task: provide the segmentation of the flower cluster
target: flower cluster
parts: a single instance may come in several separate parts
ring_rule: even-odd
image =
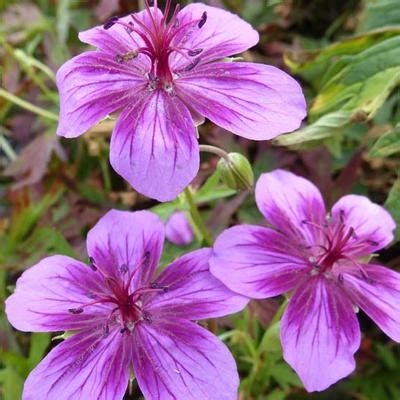
[[[204,248],[188,253],[157,272],[165,237],[177,245],[189,245],[193,240],[194,233],[183,211],[175,211],[165,224],[151,211],[109,211],[87,234],[88,265],[69,257],[58,255],[46,258],[23,273],[17,282],[16,290],[6,301],[7,318],[16,329],[28,332],[66,332],[64,341],[55,347],[29,375],[24,385],[23,400],[122,399],[133,376],[146,400],[237,399],[239,380],[236,364],[227,347],[197,321],[232,314],[245,308],[250,298],[263,299],[287,293],[289,301],[281,321],[280,332],[284,358],[298,374],[308,391],[322,391],[355,369],[354,355],[360,345],[360,331],[356,314],[360,307],[392,340],[400,342],[400,274],[370,261],[372,256],[393,240],[394,221],[385,209],[362,196],[348,195],[338,200],[328,215],[320,192],[312,183],[287,171],[278,170],[261,175],[256,185],[256,203],[271,226],[240,225],[224,230],[212,248]],[[167,0],[164,12],[145,1],[146,10],[123,17],[113,17],[103,25],[80,33],[80,40],[98,48],[75,57],[62,66],[57,75],[61,106],[58,134],[69,138],[78,136],[112,112],[120,111],[110,143],[110,158],[113,168],[139,192],[162,201],[172,200],[193,180],[199,168],[199,150],[196,128],[206,118],[237,135],[256,140],[270,139],[298,128],[305,115],[305,102],[301,89],[295,80],[279,69],[265,65],[236,61],[227,57],[247,50],[258,42],[258,33],[247,23],[231,13],[199,3],[171,10],[171,1]],[[236,189],[253,189],[253,174],[250,163],[239,153],[230,153],[218,163],[220,178]]]

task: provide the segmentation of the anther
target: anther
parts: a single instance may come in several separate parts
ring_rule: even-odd
[[[118,22],[119,18],[118,16],[115,16],[111,17],[104,23],[103,28],[106,30],[110,29],[112,26]]]
[[[169,290],[168,286],[166,286],[162,285],[157,282],[154,282],[150,284],[150,287],[153,289],[159,289],[163,291],[164,293],[168,291]]]
[[[204,11],[198,24],[198,28],[202,28],[206,22],[207,18],[207,13],[208,12]]]
[[[128,331],[129,330],[125,327],[121,329],[120,330],[121,335],[122,334]]]
[[[146,312],[144,312],[143,315],[143,320],[148,323],[152,323],[152,319],[150,314]]]
[[[95,265],[95,261],[93,257],[89,257],[89,266],[93,271],[97,271],[97,267]]]
[[[72,308],[67,310],[72,314],[79,314],[83,313],[83,308]]]
[[[107,337],[108,336],[110,331],[109,328],[108,324],[106,324],[103,328],[103,337]]]
[[[192,57],[199,55],[203,50],[202,48],[196,48],[198,49],[190,50],[188,51],[188,55]]]
[[[338,278],[339,283],[343,284],[344,282],[344,278],[342,274],[340,274],[339,273]]]
[[[127,27],[125,27],[126,32],[129,34],[133,32],[133,29],[134,25],[132,21],[129,21],[128,24],[129,26],[130,24],[131,28]]]
[[[188,72],[192,70],[197,66],[200,61],[200,58],[196,58],[191,64],[187,65],[184,69],[185,72]]]
[[[126,264],[122,264],[120,267],[120,271],[123,275],[124,274],[127,272],[128,272],[129,269],[127,265]]]

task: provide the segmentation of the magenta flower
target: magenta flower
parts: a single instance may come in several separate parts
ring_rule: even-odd
[[[180,211],[176,211],[171,214],[165,225],[165,233],[167,240],[168,240],[176,245],[181,246],[189,245],[193,241],[194,237],[194,233],[192,228],[184,212]]]
[[[54,348],[30,374],[24,386],[23,400],[102,399],[123,399],[132,370],[146,399],[158,400],[175,399],[181,400],[214,398],[236,400],[239,380],[235,363],[228,349],[212,334],[190,320],[218,317],[238,311],[246,305],[247,299],[232,292],[210,274],[208,263],[211,249],[203,249],[187,254],[174,262],[156,277],[154,275],[164,241],[164,227],[158,217],[146,211],[132,213],[113,210],[106,214],[88,234],[87,247],[91,262],[90,267],[67,256],[54,256],[46,258],[25,272],[17,282],[16,292],[6,300],[6,313],[12,325],[21,331],[74,331],[73,335]]]
[[[249,225],[236,226],[223,232],[216,241],[213,255],[210,262],[211,272],[232,290],[253,298],[266,298],[293,291],[281,323],[281,340],[285,359],[299,375],[307,391],[321,391],[352,372],[355,367],[354,354],[360,346],[360,330],[355,313],[359,306],[393,340],[400,342],[400,274],[391,270],[367,261],[368,256],[387,245],[393,238],[394,222],[389,213],[363,196],[353,195],[343,196],[333,207],[328,218],[321,194],[315,186],[305,179],[283,170],[262,174],[256,186],[256,199],[259,209],[273,227],[269,228]]]
[[[242,52],[255,45],[259,39],[258,33],[247,23],[237,16],[226,11],[199,3],[191,4],[180,10],[178,5],[171,16],[169,0],[164,15],[156,5],[150,9],[146,0],[146,10],[121,18],[113,17],[102,27],[96,27],[80,33],[80,40],[94,46],[99,50],[86,52],[65,63],[58,72],[57,81],[60,94],[60,120],[57,134],[70,138],[79,136],[111,112],[121,111],[111,140],[110,159],[113,168],[138,191],[147,196],[163,201],[172,200],[193,180],[199,168],[199,156],[196,126],[206,117],[218,125],[243,137],[258,140],[270,139],[282,133],[297,129],[305,115],[305,102],[301,89],[295,80],[279,69],[261,64],[226,61],[225,57]]]

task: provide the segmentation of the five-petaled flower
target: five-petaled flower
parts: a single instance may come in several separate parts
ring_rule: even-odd
[[[163,201],[172,200],[193,180],[199,168],[199,155],[196,128],[206,117],[218,125],[238,135],[255,140],[265,140],[298,128],[306,112],[305,100],[297,82],[284,72],[274,67],[255,63],[233,62],[224,58],[242,52],[255,45],[259,39],[258,33],[247,23],[232,13],[199,3],[189,5],[180,10],[178,5],[171,14],[169,0],[163,14],[155,3],[153,8],[145,0],[146,10],[122,18],[114,17],[104,25],[79,33],[80,40],[96,47],[98,51],[88,51],[68,61],[58,71],[57,82],[60,93],[60,119],[57,134],[70,138],[79,136],[110,113],[121,111],[112,136],[110,148],[110,160],[114,169],[138,191],[147,196]]]
[[[65,255],[48,257],[26,271],[17,282],[16,290],[6,301],[6,313],[13,326],[23,331],[74,331],[73,335],[54,348],[30,374],[24,386],[23,400],[123,399],[132,370],[146,399],[163,400],[215,399],[236,400],[239,380],[235,363],[228,349],[212,334],[192,321],[200,319],[218,317],[238,311],[246,305],[248,299],[230,291],[209,272],[210,249],[201,249],[188,254],[175,261],[158,275],[154,277],[164,239],[164,227],[158,217],[147,211],[133,213],[113,210],[106,214],[89,233],[87,243],[90,267]]]
[[[248,225],[237,226],[224,231],[216,241],[210,264],[211,272],[232,290],[254,298],[266,298],[294,291],[281,321],[281,339],[285,360],[296,370],[308,391],[321,391],[352,372],[355,367],[354,354],[360,346],[360,331],[355,312],[360,307],[393,340],[400,342],[400,274],[379,265],[366,261],[366,257],[387,245],[393,238],[394,222],[389,213],[363,196],[347,195],[338,200],[327,217],[323,200],[319,190],[310,182],[282,169],[261,175],[256,187],[256,200],[259,209],[273,228]]]

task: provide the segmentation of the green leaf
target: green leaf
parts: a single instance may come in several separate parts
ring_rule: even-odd
[[[215,171],[207,180],[203,186],[199,190],[199,191],[193,194],[194,200],[196,204],[206,203],[212,201],[228,197],[236,194],[236,190],[230,189],[225,186],[220,185],[220,171]]]
[[[18,373],[11,367],[6,367],[0,371],[0,382],[2,387],[0,394],[2,394],[2,399],[7,400],[14,400],[21,399],[22,393],[22,389],[24,381]]]
[[[291,134],[283,135],[277,138],[275,142],[280,145],[286,146],[297,145],[302,143],[324,139],[341,134],[346,126],[350,121],[352,113],[348,111],[338,111],[327,114],[323,116],[312,124]]]
[[[370,157],[388,157],[396,153],[400,153],[400,125],[397,125],[394,129],[390,131],[385,133],[379,138],[371,149],[369,153]]]
[[[46,333],[33,333],[31,336],[31,343],[28,361],[31,369],[40,362],[44,355],[50,343],[51,338],[50,334]]]
[[[367,31],[383,27],[399,25],[400,23],[400,7],[399,0],[377,0],[373,1],[368,1],[359,27],[359,31]]]
[[[395,220],[397,225],[396,233],[395,234],[396,240],[400,240],[400,178],[398,178],[393,186],[390,191],[387,199],[384,206],[391,214]]]
[[[400,35],[387,39],[355,55],[349,56],[341,60],[347,64],[341,71],[332,77],[321,90],[314,102],[310,110],[310,115],[312,119],[335,110],[342,110],[363,113],[369,118],[373,117],[386,100],[395,87],[400,83]]]

